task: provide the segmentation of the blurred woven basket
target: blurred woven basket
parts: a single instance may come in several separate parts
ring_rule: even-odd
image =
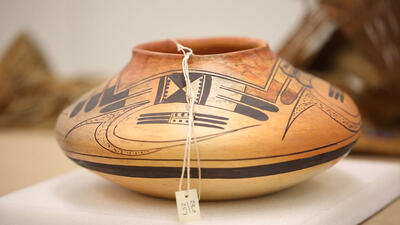
[[[53,127],[57,117],[61,110],[82,94],[99,83],[101,79],[88,78],[84,76],[78,79],[61,81],[54,76],[40,52],[30,37],[26,34],[22,34],[17,37],[4,54],[0,62],[0,102],[0,128],[21,127],[41,127],[46,128]]]

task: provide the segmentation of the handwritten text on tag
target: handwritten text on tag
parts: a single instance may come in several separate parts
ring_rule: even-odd
[[[200,219],[200,213],[199,202],[198,198],[197,191],[196,189],[189,189],[191,190],[187,190],[179,191],[175,192],[177,206],[179,219],[180,222],[186,222]]]

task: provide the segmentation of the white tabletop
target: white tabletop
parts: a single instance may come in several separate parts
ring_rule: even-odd
[[[379,210],[400,195],[400,160],[376,157],[358,156],[350,156],[329,170],[315,177],[292,188],[262,197],[244,200],[217,202],[200,202],[202,220],[189,223],[193,224],[301,224],[342,224],[358,224]],[[110,224],[114,225],[123,224],[178,224],[175,201],[152,198],[138,194],[120,187],[84,169],[80,169],[75,171],[10,194],[0,198],[0,224],[42,224]]]

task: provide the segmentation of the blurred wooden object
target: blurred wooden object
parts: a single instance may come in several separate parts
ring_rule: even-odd
[[[35,44],[27,34],[23,34],[17,37],[3,56],[0,62],[0,127],[53,127],[57,116],[61,110],[84,92],[100,82],[92,78],[80,78],[75,80],[61,81],[54,76],[41,53]]]
[[[400,154],[399,136],[400,124],[400,79],[399,75],[400,67],[400,2],[395,0],[383,0],[379,1],[365,0],[348,1],[342,0],[322,0],[319,5],[310,9],[304,19],[280,50],[279,55],[291,62],[296,66],[309,71],[329,81],[348,92],[355,100],[360,108],[364,122],[364,130],[369,134],[361,137],[360,144],[356,145],[353,151],[393,154]]]
[[[321,49],[331,37],[333,32],[338,28],[328,16],[324,10],[311,10],[305,16],[301,22],[300,21],[299,29],[295,30],[287,41],[284,46],[282,46],[278,54],[296,66],[300,68],[304,68],[310,65],[313,61]]]

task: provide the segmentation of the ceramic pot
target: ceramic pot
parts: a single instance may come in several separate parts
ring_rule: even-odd
[[[197,95],[195,110],[194,127],[200,151],[202,177],[201,182],[201,200],[220,200],[252,197],[276,191],[296,184],[332,166],[347,155],[360,135],[361,119],[357,108],[351,98],[338,88],[322,80],[295,68],[274,54],[264,41],[251,38],[228,37],[224,38],[180,39],[180,43],[193,49],[194,55],[189,59],[190,81]],[[165,198],[173,198],[178,187],[188,126],[188,109],[185,96],[186,87],[182,70],[182,54],[178,53],[174,42],[167,40],[138,45],[133,50],[132,59],[121,72],[86,94],[62,112],[58,119],[56,130],[58,141],[68,158],[80,165],[120,185],[144,194]],[[198,174],[195,150],[192,153],[192,186],[196,187]]]

